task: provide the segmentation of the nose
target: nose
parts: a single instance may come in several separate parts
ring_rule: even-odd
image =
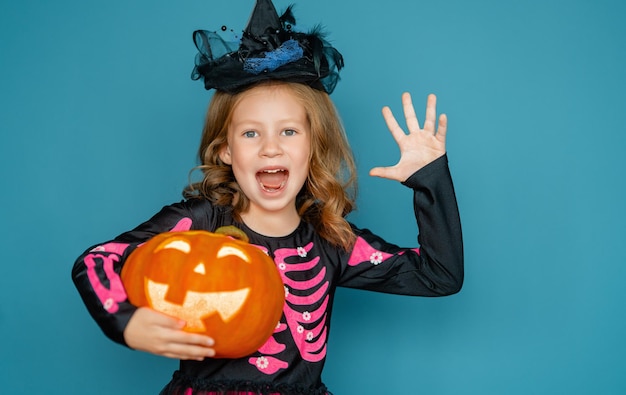
[[[282,154],[282,148],[278,140],[277,136],[268,135],[263,138],[260,153],[261,156],[268,157],[274,157],[278,156]]]

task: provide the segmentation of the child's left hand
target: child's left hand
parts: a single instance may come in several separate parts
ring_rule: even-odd
[[[389,107],[384,107],[382,113],[388,127],[399,147],[401,155],[399,162],[395,166],[387,167],[376,167],[370,170],[370,175],[399,181],[403,182],[415,172],[446,153],[445,145],[447,124],[447,118],[444,113],[439,116],[437,128],[435,130],[436,112],[436,96],[432,94],[428,95],[425,119],[423,128],[420,127],[409,93],[403,93],[402,100],[404,113],[409,134],[405,133],[396,120]]]

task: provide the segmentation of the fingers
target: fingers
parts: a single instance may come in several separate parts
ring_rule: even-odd
[[[176,329],[182,329],[185,325],[185,321],[150,309],[141,308],[136,313],[145,314],[146,316],[146,321],[153,325],[165,328]]]
[[[416,132],[420,130],[420,126],[414,108],[411,97],[409,93],[405,92],[402,96],[402,103],[407,127],[410,132]]]
[[[215,344],[212,338],[203,335],[190,333],[179,330],[163,330],[157,337],[154,343],[155,349],[153,353],[176,359],[187,360],[202,360],[208,357],[213,357],[216,351],[211,347]]]
[[[446,114],[441,114],[439,117],[439,121],[437,129],[436,138],[445,143],[445,141],[447,133],[447,126],[448,122]]]
[[[402,103],[406,124],[409,132],[416,132],[422,130],[435,134],[436,131],[435,126],[437,118],[437,113],[436,109],[437,99],[435,94],[428,94],[427,101],[425,118],[423,130],[420,126],[412,101],[411,95],[407,92],[402,94]],[[389,107],[385,106],[383,109],[383,116],[389,129],[397,140],[406,134],[404,132],[398,123]]]
[[[448,122],[446,114],[442,114],[437,118],[437,97],[433,94],[427,95],[426,110],[423,128],[420,128],[410,93],[402,93],[402,106],[408,130],[407,134],[400,126],[389,107],[384,107],[382,111],[383,117],[400,150],[400,158],[397,164],[393,166],[372,168],[369,173],[372,176],[395,180],[404,181],[415,172],[445,153],[445,143]]]
[[[385,106],[382,110],[382,114],[389,130],[397,143],[406,135],[398,123],[389,107]]]
[[[424,126],[424,130],[434,134],[435,132],[436,110],[436,104],[437,100],[435,94],[429,94],[427,100],[426,112]]]
[[[183,331],[177,331],[165,334],[160,348],[155,353],[164,356],[184,360],[202,360],[208,357],[213,357],[216,353],[211,347],[214,343],[212,339],[206,336],[188,333]]]
[[[371,176],[385,178],[391,178],[390,174],[391,170],[389,168],[385,167],[375,167],[370,170],[369,175]]]
[[[131,348],[177,359],[190,359],[201,360],[205,358],[214,356],[215,352],[213,348],[214,342],[212,338],[200,334],[188,333],[182,330],[185,325],[184,321],[147,308],[139,308],[132,316],[124,331],[124,337],[127,344]]]

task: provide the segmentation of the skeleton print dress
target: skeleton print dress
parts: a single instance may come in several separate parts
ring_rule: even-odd
[[[463,279],[463,248],[460,222],[454,190],[447,163],[447,157],[443,156],[412,175],[404,184],[413,189],[415,215],[419,227],[418,248],[402,248],[388,243],[368,230],[352,226],[357,238],[352,251],[345,251],[330,244],[319,236],[310,224],[302,222],[292,234],[282,237],[268,237],[255,233],[244,224],[234,220],[228,208],[213,205],[205,199],[191,199],[165,207],[148,221],[110,241],[96,245],[80,256],[73,267],[72,277],[91,315],[109,338],[125,346],[123,332],[136,307],[128,302],[119,276],[127,256],[140,244],[159,233],[180,230],[214,230],[223,225],[235,225],[247,234],[251,243],[263,249],[273,258],[283,280],[286,298],[282,317],[270,339],[255,353],[241,359],[222,359],[208,358],[203,361],[181,361],[178,369],[161,394],[193,395],[230,394],[271,394],[296,395],[330,394],[320,379],[326,356],[333,299],[337,286],[416,296],[442,296],[460,291]]]

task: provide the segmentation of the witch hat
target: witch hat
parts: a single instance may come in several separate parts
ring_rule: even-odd
[[[244,34],[242,40],[242,47],[247,49],[254,53],[256,51],[263,51],[267,49],[263,45],[263,41],[259,42],[258,39],[267,40],[277,40],[282,24],[274,6],[270,0],[257,0],[256,5],[251,15],[247,26],[244,30]]]
[[[342,55],[324,39],[319,27],[307,33],[297,32],[291,5],[280,18],[271,0],[257,0],[256,4],[239,43],[227,42],[215,31],[198,30],[193,33],[194,42],[199,52],[196,56],[192,79],[203,79],[206,90],[214,89],[235,93],[261,81],[274,80],[302,83],[331,94],[339,79],[339,71],[344,65]]]

